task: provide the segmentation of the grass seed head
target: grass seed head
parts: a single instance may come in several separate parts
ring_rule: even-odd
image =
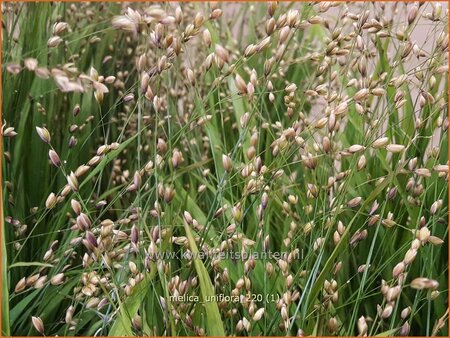
[[[41,139],[42,141],[46,143],[50,143],[51,139],[51,137],[49,131],[44,127],[36,127],[36,132],[37,130],[38,135]]]
[[[53,193],[50,193],[46,200],[45,205],[47,209],[51,209],[54,208],[57,203],[57,199],[56,195],[52,192]]]
[[[61,165],[61,161],[57,153],[52,149],[50,149],[48,154],[50,159],[50,160],[54,166],[59,167]]]
[[[435,280],[423,277],[418,277],[411,281],[410,286],[412,288],[420,290],[427,289],[436,289],[439,285],[439,283]]]
[[[44,335],[44,325],[42,319],[39,317],[32,316],[32,324],[37,331],[42,335]]]
[[[79,188],[79,184],[76,176],[75,173],[71,172],[68,176],[67,174],[67,181],[70,188],[73,192],[77,192]]]

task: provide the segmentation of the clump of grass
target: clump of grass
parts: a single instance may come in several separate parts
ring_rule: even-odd
[[[2,255],[3,297],[2,326],[4,335],[217,335],[301,335],[447,335],[448,303],[448,111],[448,11],[439,3],[271,3],[266,4],[170,3],[3,3],[2,148],[3,230]],[[423,42],[418,33],[425,30]]]

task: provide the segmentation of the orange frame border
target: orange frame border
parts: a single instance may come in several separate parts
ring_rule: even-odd
[[[59,0],[55,1],[49,0],[18,0],[16,1],[0,0],[0,6],[5,2],[114,2],[118,3],[123,2],[148,2],[144,0],[133,0],[129,1],[117,0]],[[2,27],[0,26],[0,98],[0,125],[2,125],[2,98],[3,94],[2,85],[2,73],[1,69],[2,65]],[[357,0],[349,2],[442,2],[447,3],[447,9],[450,9],[450,0],[442,1],[418,0],[420,1],[408,0],[399,1],[401,0]],[[1,319],[2,317],[2,300],[3,295],[0,291],[0,337],[3,337],[1,328],[3,324]],[[202,0],[172,0],[162,1],[158,0],[155,2],[209,2]],[[231,1],[223,0],[219,0],[216,2],[262,2],[266,3],[269,1],[259,0],[248,1],[244,0],[235,0]],[[290,0],[282,0],[278,2],[322,2],[319,0]],[[447,98],[447,106],[448,118],[450,121],[450,102]],[[450,161],[450,138],[448,138],[448,161]],[[0,250],[0,272],[2,271],[2,253]],[[449,291],[447,300],[448,306],[448,310],[450,310],[450,293]],[[0,137],[0,149],[3,149],[3,137]],[[0,290],[3,285],[2,274],[0,273]],[[3,191],[1,186],[0,189],[0,200],[3,200]],[[450,230],[450,213],[448,213],[448,229]],[[450,72],[447,70],[447,79],[450,84]],[[0,204],[0,214],[3,214],[3,204]],[[450,188],[448,192],[449,209],[450,209]],[[448,269],[447,278],[448,276],[447,283],[450,279],[450,269]],[[450,262],[450,245],[448,248],[448,259]],[[450,21],[448,21],[448,34],[450,34]],[[0,181],[3,182],[2,177],[2,172],[0,169]],[[3,229],[3,217],[0,221],[0,225]],[[448,60],[450,60],[450,47],[448,50]],[[0,231],[0,244],[2,241],[2,231]],[[450,97],[450,86],[447,93],[449,99]],[[2,18],[2,11],[0,11],[0,22]],[[266,336],[272,338],[279,337],[277,336]],[[80,336],[85,338],[92,337],[90,336]],[[337,0],[340,2],[347,2],[344,0]],[[2,157],[0,157],[0,166],[2,161]],[[450,187],[450,182],[447,182],[448,186]],[[73,336],[64,336],[67,337],[75,337]],[[446,236],[450,236],[450,232]],[[36,338],[40,338],[39,336],[35,336]],[[19,336],[11,336],[14,337],[21,337]],[[390,336],[393,337],[400,337],[398,336]]]

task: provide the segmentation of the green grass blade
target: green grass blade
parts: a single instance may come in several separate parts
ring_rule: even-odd
[[[195,242],[194,238],[188,225],[185,222],[185,230],[193,256],[194,263],[199,281],[201,291],[201,295],[204,303],[207,330],[207,334],[211,336],[225,336],[225,332],[223,326],[217,302],[210,300],[214,299],[215,293],[208,273],[204,265],[199,256],[199,251]]]

